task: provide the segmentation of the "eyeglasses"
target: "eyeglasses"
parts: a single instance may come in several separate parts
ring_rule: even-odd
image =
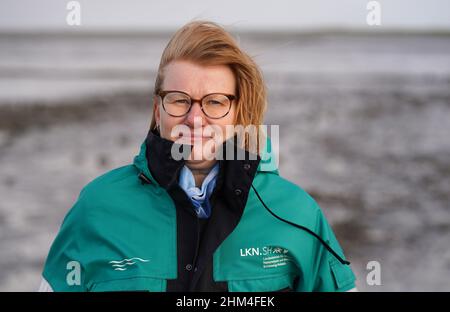
[[[230,112],[232,101],[236,99],[236,96],[228,94],[218,93],[213,93],[205,95],[202,99],[192,99],[187,93],[180,91],[161,91],[156,94],[161,98],[163,108],[170,116],[177,117],[181,117],[187,115],[195,102],[199,102],[202,112],[208,117],[214,119],[219,119],[224,117]]]

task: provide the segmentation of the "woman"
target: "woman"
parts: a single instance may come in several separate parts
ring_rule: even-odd
[[[355,288],[355,277],[329,225],[317,204],[304,190],[279,176],[277,169],[266,165],[261,149],[251,149],[250,135],[226,130],[231,125],[262,125],[266,102],[266,92],[261,73],[252,59],[239,48],[233,37],[216,23],[196,21],[188,24],[175,33],[163,53],[154,89],[154,107],[150,130],[133,164],[115,169],[97,178],[84,187],[77,201],[66,217],[49,253],[44,269],[41,290],[68,291],[108,291],[131,290],[166,291],[347,291]],[[243,153],[244,159],[234,157]]]

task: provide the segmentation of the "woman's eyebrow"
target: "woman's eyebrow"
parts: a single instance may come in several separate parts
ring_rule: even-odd
[[[168,88],[163,90],[164,91],[175,91],[184,93],[188,95],[192,98],[195,99],[199,99],[207,95],[212,94],[218,93],[223,94],[227,94],[234,95],[235,93],[234,91],[232,92],[217,91],[213,91],[201,93],[202,95],[198,97],[194,97],[192,94],[192,93],[182,90],[178,89],[171,89]]]

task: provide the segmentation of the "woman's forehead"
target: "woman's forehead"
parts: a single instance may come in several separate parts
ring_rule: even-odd
[[[192,62],[184,61],[175,61],[168,64],[164,70],[164,79],[162,89],[165,90],[176,90],[183,91],[193,96],[201,96],[205,94],[216,92],[229,93],[233,94],[235,89],[235,78],[233,72],[228,66],[222,65],[199,65]]]

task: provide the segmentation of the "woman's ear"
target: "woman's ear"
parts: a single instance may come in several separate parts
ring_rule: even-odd
[[[153,98],[153,102],[154,116],[157,127],[160,123],[160,113],[159,100],[157,96],[154,96]]]

